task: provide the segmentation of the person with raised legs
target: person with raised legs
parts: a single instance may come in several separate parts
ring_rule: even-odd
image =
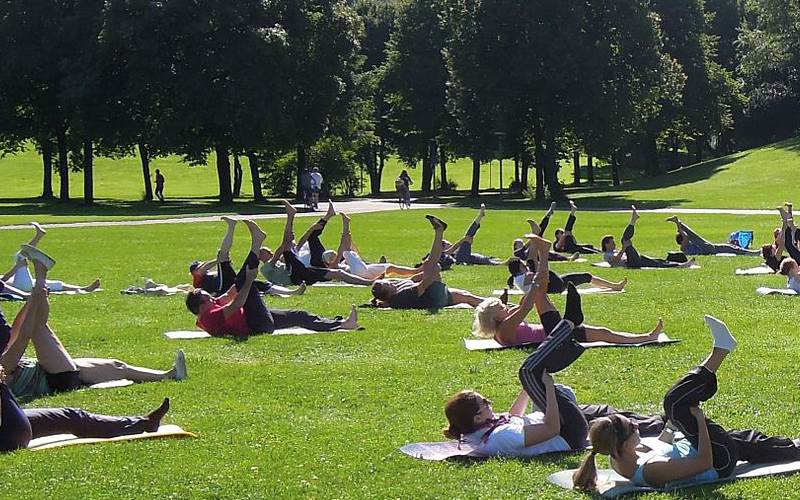
[[[550,284],[532,281],[528,287],[528,290],[518,305],[507,305],[497,298],[489,298],[480,303],[476,309],[473,327],[473,335],[484,338],[493,338],[501,344],[509,346],[542,342],[548,333],[542,324],[534,324],[524,321],[536,304],[538,310],[551,310],[555,309],[548,296]],[[657,340],[659,335],[663,332],[663,321],[659,320],[657,325],[649,334],[634,334],[614,331],[607,328],[581,324],[575,325],[575,336],[581,342],[605,342],[617,344],[633,344]],[[531,233],[531,250],[538,252],[539,272],[548,276],[548,282],[553,275],[548,266],[549,242]],[[528,278],[534,275],[528,272]],[[564,285],[565,291],[569,285]]]
[[[607,235],[603,237],[601,244],[604,260],[613,267],[621,266],[634,269],[643,267],[664,268],[687,268],[692,266],[696,263],[694,259],[686,259],[686,255],[680,254],[682,259],[671,260],[663,259],[659,259],[639,254],[632,242],[635,232],[635,225],[640,216],[635,206],[632,206],[630,222],[624,231],[622,237],[622,247],[618,252],[613,235]]]
[[[443,240],[444,247],[443,253],[454,257],[456,264],[467,265],[499,265],[504,262],[500,259],[472,252],[472,245],[475,237],[481,226],[481,223],[486,214],[486,208],[484,203],[480,205],[479,213],[467,230],[463,238],[452,244],[446,240]]]
[[[251,235],[251,249],[232,286],[225,294],[216,298],[201,289],[194,290],[187,295],[186,302],[187,308],[197,316],[197,326],[213,336],[229,336],[244,337],[262,333],[272,333],[276,330],[297,327],[318,331],[352,330],[360,328],[355,307],[351,308],[350,316],[346,319],[329,319],[301,310],[287,310],[269,309],[253,285],[259,266],[258,254],[267,235],[253,220],[243,220]]]
[[[687,255],[714,255],[720,253],[732,253],[738,255],[756,256],[761,255],[761,250],[751,250],[735,245],[727,243],[713,243],[703,238],[676,216],[671,216],[666,219],[667,222],[671,222],[675,224],[677,229],[675,239],[680,248],[681,252]]]
[[[704,415],[699,404],[712,398],[717,392],[717,372],[727,356],[736,349],[737,343],[726,324],[707,314],[705,320],[711,331],[714,346],[705,360],[686,374],[666,393],[663,403],[666,418],[683,434],[684,439],[675,442],[667,453],[652,452],[641,458],[636,451],[640,441],[636,423],[623,416],[614,416],[598,419],[592,424],[589,435],[593,450],[572,477],[576,488],[589,491],[596,490],[597,475],[594,457],[599,454],[610,455],[613,470],[637,485],[671,489],[694,483],[730,477],[738,460],[753,463],[792,461],[800,459],[798,441],[783,437],[771,437],[754,430],[739,430],[729,431]]]
[[[7,286],[7,292],[23,297],[27,297],[34,285],[34,277],[31,275],[29,267],[29,260],[22,254],[18,252],[15,257],[15,262],[13,267],[0,278]],[[102,281],[98,278],[88,285],[78,285],[66,283],[60,280],[47,280],[46,285],[51,292],[92,292],[100,288]],[[27,244],[32,247],[37,247],[47,232],[41,225],[35,222],[30,222],[35,230],[35,234]],[[13,293],[16,290],[23,293]]]
[[[23,245],[21,252],[33,263],[36,279],[30,298],[17,315],[9,331],[9,342],[0,359],[0,363],[6,374],[6,384],[17,397],[25,401],[54,393],[74,390],[90,385],[124,379],[140,382],[152,382],[171,379],[182,380],[187,377],[186,359],[182,351],[177,352],[175,364],[170,370],[155,370],[131,365],[117,359],[93,358],[72,358],[49,324],[50,306],[46,286],[48,269],[54,265],[53,259],[34,247]],[[37,358],[23,357],[29,344],[33,345]]]
[[[578,244],[573,232],[574,225],[577,219],[575,215],[577,211],[577,207],[574,202],[570,200],[570,214],[564,229],[556,229],[555,234],[555,241],[553,248],[558,252],[573,254],[575,253],[584,254],[591,254],[602,253],[591,244]]]
[[[482,302],[483,298],[475,295],[465,290],[450,288],[442,281],[439,262],[443,249],[443,234],[448,225],[433,215],[425,215],[434,229],[434,237],[430,253],[421,266],[423,271],[409,279],[380,279],[375,281],[371,289],[373,297],[372,304],[378,307],[388,307],[398,309],[437,309],[458,304],[468,304],[474,307]]]

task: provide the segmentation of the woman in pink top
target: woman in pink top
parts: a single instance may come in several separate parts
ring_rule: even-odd
[[[524,296],[518,305],[507,305],[497,298],[488,298],[477,306],[473,328],[473,334],[478,337],[493,338],[503,345],[517,345],[541,342],[547,335],[541,324],[529,323],[524,320],[534,307],[546,311],[555,309],[547,294],[548,258],[550,243],[540,238],[531,238],[531,244],[536,250],[539,256],[540,266],[538,270],[542,275],[539,280]],[[580,342],[605,342],[623,344],[639,343],[656,340],[663,331],[663,321],[659,320],[655,328],[649,334],[636,334],[614,331],[607,328],[583,324],[575,326],[576,336]],[[579,302],[579,296],[573,287],[568,288],[567,302]]]

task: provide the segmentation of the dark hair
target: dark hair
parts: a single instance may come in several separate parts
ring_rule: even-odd
[[[187,294],[185,303],[189,311],[196,315],[199,314],[199,309],[203,302],[201,299],[200,289],[195,289]]]
[[[382,286],[383,282],[380,280],[376,280],[373,284],[371,288],[372,293],[374,298],[384,302],[389,300],[393,294],[388,293],[387,288],[389,287]]]
[[[684,240],[684,236],[682,233],[678,232],[677,234],[676,232],[675,240],[678,245],[682,245],[682,244]]]
[[[202,262],[198,260],[196,260],[192,262],[189,267],[189,272],[193,274],[196,269],[202,264]]]
[[[780,274],[788,276],[790,268],[792,267],[792,264],[797,265],[796,261],[795,261],[790,257],[786,257],[781,261],[779,269]]]
[[[480,409],[478,402],[480,397],[476,392],[469,390],[464,390],[453,396],[445,405],[445,414],[449,422],[449,426],[443,430],[444,435],[451,439],[458,439],[462,436],[475,431],[474,418],[478,413]]]
[[[606,246],[614,237],[613,235],[607,235],[602,238],[601,243],[601,249],[603,252],[607,251]]]

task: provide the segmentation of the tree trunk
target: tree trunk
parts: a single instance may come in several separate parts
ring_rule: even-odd
[[[528,151],[524,150],[522,154],[521,188],[524,192],[529,190],[529,181],[528,177],[530,166],[530,155]]]
[[[473,156],[472,159],[473,166],[472,173],[472,181],[470,193],[471,196],[478,196],[479,192],[481,169],[481,165],[480,160],[478,156]]]
[[[146,145],[142,143],[138,143],[138,149],[141,162],[145,192],[145,200],[149,202],[153,200],[153,191],[151,182],[150,165],[150,160],[149,151]]]
[[[558,178],[557,151],[557,143],[555,133],[547,127],[543,127],[546,140],[546,161],[544,167],[544,176],[552,199],[557,200],[566,199]]]
[[[60,201],[64,202],[69,201],[69,178],[68,155],[68,150],[66,136],[66,130],[63,129],[58,132],[57,141],[59,160],[59,165]]]
[[[259,168],[258,167],[258,160],[257,155],[253,152],[247,153],[253,189],[254,201],[259,202],[264,201],[264,197],[261,184]]]
[[[573,185],[579,186],[581,182],[580,157],[580,151],[577,150],[573,152],[573,177],[574,175]]]
[[[694,159],[694,163],[698,163],[702,162],[702,156],[704,139],[703,136],[696,136],[694,143],[695,149],[694,154],[695,158]]]
[[[380,194],[381,190],[381,179],[382,169],[380,165],[380,145],[371,145],[367,155],[367,169],[369,177],[371,195],[376,196]]]
[[[443,192],[450,192],[450,187],[447,175],[447,159],[446,152],[442,146],[439,149],[440,177],[440,190]]]
[[[303,201],[303,190],[301,184],[301,179],[303,171],[307,168],[307,153],[305,145],[299,142],[296,147],[297,159],[296,186],[296,201]]]
[[[426,154],[422,160],[422,174],[421,189],[423,193],[429,193],[431,189],[433,174],[433,168],[430,156]]]
[[[217,169],[219,185],[219,199],[220,203],[227,204],[233,203],[233,197],[231,189],[231,168],[228,148],[225,146],[216,146],[215,150],[217,157]]]
[[[587,180],[590,185],[593,185],[595,181],[594,174],[593,156],[589,153],[587,153]]]
[[[661,168],[659,164],[659,158],[657,142],[657,136],[653,133],[649,133],[644,137],[643,148],[643,153],[645,165],[645,171],[649,174],[655,175],[661,173]]]
[[[514,181],[517,186],[521,185],[520,184],[520,156],[517,152],[514,157]]]
[[[233,154],[234,162],[234,173],[233,192],[233,196],[237,198],[241,197],[241,191],[243,179],[243,170],[238,154]]]
[[[611,156],[611,164],[612,186],[620,186],[620,181],[619,164],[616,151]]]
[[[43,186],[41,198],[47,200],[53,199],[52,181],[53,167],[53,151],[52,144],[49,139],[49,138],[40,142],[42,150],[43,170]]]
[[[83,163],[84,185],[84,205],[88,206],[92,206],[94,201],[93,196],[93,141],[89,139],[84,141],[83,148]]]

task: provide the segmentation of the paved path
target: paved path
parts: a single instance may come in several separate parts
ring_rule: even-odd
[[[213,222],[219,220],[219,215],[210,215],[206,216],[194,216],[153,219],[106,221],[94,221],[41,224],[46,228],[59,228],[105,226],[131,226],[201,222]],[[776,210],[758,209],[727,209],[661,208],[659,209],[640,209],[639,213],[694,214],[766,215],[777,215]],[[336,209],[348,213],[364,213],[397,210],[398,206],[395,202],[382,199],[358,199],[360,200],[337,202]],[[268,214],[251,214],[239,216],[242,218],[263,219],[282,218],[286,216],[282,213],[272,213]],[[413,203],[412,210],[428,210],[448,207],[448,204],[419,204]],[[30,225],[24,224],[0,226],[0,230],[30,229]],[[299,211],[296,217],[319,217],[322,212],[311,212]],[[630,212],[629,208],[623,209],[611,209],[597,210],[617,213],[622,212]],[[596,211],[588,207],[585,211]],[[296,205],[302,210],[302,205]]]
[[[106,221],[93,221],[58,223],[45,223],[41,225],[46,228],[64,228],[106,226],[131,226],[201,222],[213,222],[219,220],[219,215],[177,217],[171,218]],[[349,214],[397,210],[399,205],[395,202],[379,199],[361,199],[352,201],[335,202],[336,209]],[[286,214],[282,213],[258,214],[250,214],[238,216],[238,218],[265,219],[284,218]],[[422,204],[412,203],[412,210],[427,210],[447,207],[447,204]],[[298,204],[299,211],[296,217],[320,217],[325,211],[310,212],[304,211],[302,204]],[[25,224],[10,225],[0,226],[0,230],[30,229],[31,225]]]

